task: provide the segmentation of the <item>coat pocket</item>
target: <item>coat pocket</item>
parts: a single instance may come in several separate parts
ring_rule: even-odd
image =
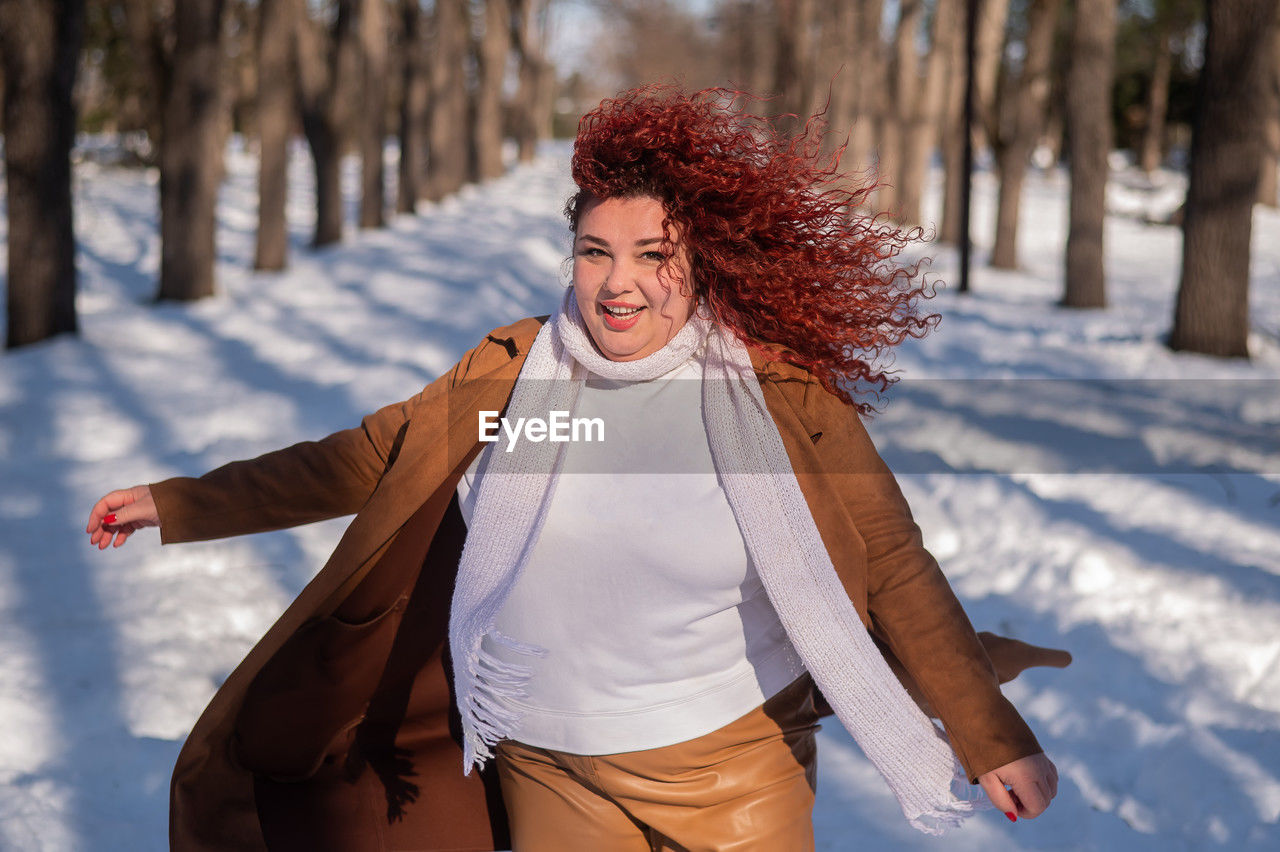
[[[380,679],[401,621],[407,598],[402,596],[392,607],[361,623],[350,623],[331,615],[310,621],[297,630],[262,667],[249,686],[235,722],[235,756],[244,768],[280,781],[298,781],[311,777],[328,758],[342,758],[350,744],[352,730],[361,722]]]

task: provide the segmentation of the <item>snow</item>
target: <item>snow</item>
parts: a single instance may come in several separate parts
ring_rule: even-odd
[[[976,179],[977,265],[968,297],[945,285],[930,306],[944,317],[936,333],[897,352],[901,377],[871,430],[976,626],[1073,652],[1071,668],[1028,672],[1006,688],[1062,771],[1059,796],[1045,816],[1013,825],[989,811],[940,843],[907,827],[882,780],[837,724],[823,729],[817,823],[819,849],[1128,849],[1277,848],[1280,844],[1280,257],[1280,213],[1259,207],[1255,215],[1249,363],[1170,352],[1165,348],[1180,262],[1180,231],[1157,222],[1177,207],[1181,185],[1176,174],[1145,182],[1121,171],[1112,185],[1106,235],[1110,308],[1075,312],[1059,309],[1067,179],[1057,171],[1029,176],[1023,209],[1020,271],[986,269],[994,188],[987,173]],[[560,208],[570,188],[563,146],[493,182],[317,253],[307,250],[311,178],[301,155],[291,163],[291,267],[281,275],[250,272],[256,204],[253,154],[233,145],[220,210],[218,297],[187,306],[151,303],[158,260],[155,175],[86,156],[75,171],[82,333],[0,356],[0,598],[0,848],[30,850],[164,849],[168,775],[183,738],[218,684],[324,560],[345,521],[226,541],[161,548],[151,530],[106,554],[89,549],[82,528],[91,503],[107,489],[189,473],[351,425],[370,409],[412,395],[493,326],[554,309],[568,247]],[[954,251],[926,245],[938,281],[956,280]]]

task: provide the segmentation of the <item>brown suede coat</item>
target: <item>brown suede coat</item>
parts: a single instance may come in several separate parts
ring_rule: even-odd
[[[529,319],[496,331],[414,399],[380,409],[356,428],[214,470],[201,478],[176,478],[152,485],[164,542],[194,541],[275,529],[356,513],[327,564],[222,685],[196,724],[178,758],[171,787],[171,846],[177,850],[491,850],[508,844],[500,792],[491,771],[462,776],[459,720],[452,705],[447,642],[448,607],[465,530],[454,496],[458,479],[479,449],[477,411],[504,409],[526,353],[543,320]],[[753,356],[763,393],[839,577],[861,617],[919,700],[941,719],[970,778],[1041,749],[1030,730],[1001,692],[991,660],[933,559],[891,474],[880,459],[855,412],[801,369]],[[1052,662],[995,639],[1010,676],[1029,663]]]

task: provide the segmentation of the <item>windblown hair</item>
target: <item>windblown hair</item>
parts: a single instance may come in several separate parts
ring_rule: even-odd
[[[875,411],[867,393],[878,395],[897,379],[884,368],[888,349],[909,337],[921,337],[939,321],[938,314],[920,315],[916,302],[933,294],[919,279],[919,265],[904,268],[891,260],[923,232],[900,229],[878,217],[859,213],[875,185],[854,183],[839,167],[839,151],[829,157],[820,151],[824,126],[820,118],[811,119],[801,133],[785,134],[775,121],[744,111],[742,94],[718,89],[687,95],[671,87],[649,86],[618,94],[582,117],[574,147],[571,173],[578,189],[564,209],[574,233],[589,201],[649,195],[661,201],[665,208],[664,234],[669,241],[673,224],[688,254],[694,293],[705,301],[715,319],[771,360],[784,360],[811,371],[827,389],[853,404],[863,415]]]

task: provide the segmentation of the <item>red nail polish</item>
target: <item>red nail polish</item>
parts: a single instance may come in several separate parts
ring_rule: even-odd
[[[103,522],[105,524],[115,524],[117,520],[116,515],[117,514],[111,513],[104,517]]]
[[[1011,812],[1005,812],[1005,814],[1011,822],[1016,822],[1016,817],[1015,813]]]

